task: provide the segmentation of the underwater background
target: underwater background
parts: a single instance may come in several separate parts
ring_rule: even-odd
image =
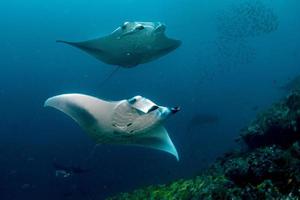
[[[238,135],[241,128],[251,121],[259,110],[263,109],[286,94],[282,87],[291,79],[300,73],[300,26],[299,15],[300,2],[296,0],[202,0],[168,0],[160,1],[130,0],[76,1],[1,0],[0,5],[1,44],[0,53],[0,134],[0,199],[6,200],[27,199],[101,199],[118,193],[153,184],[165,183],[178,178],[190,177],[200,172],[224,152],[236,147],[234,140]],[[110,100],[119,100],[138,95],[142,95],[164,106],[180,106],[183,110],[167,121],[166,126],[180,156],[179,162],[171,155],[155,150],[129,146],[104,145],[95,147],[95,143],[68,117],[52,109],[43,108],[44,100],[55,95],[74,92],[87,94]],[[68,46],[56,43],[56,39],[67,39],[73,41],[85,40],[109,34],[113,30],[126,21],[161,21],[167,25],[167,35],[182,41],[182,46],[168,55],[152,62],[128,69],[120,69],[106,84],[100,84],[115,68],[97,60],[78,50]],[[92,170],[87,173],[78,174],[65,178],[56,176],[53,161],[72,166],[79,165]]]

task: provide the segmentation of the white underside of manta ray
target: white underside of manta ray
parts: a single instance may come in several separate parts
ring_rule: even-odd
[[[83,129],[88,134],[99,144],[120,144],[135,145],[152,148],[167,152],[175,156],[178,161],[179,159],[178,154],[176,149],[168,134],[167,130],[164,128],[163,123],[169,116],[179,111],[179,107],[171,108],[156,105],[150,100],[140,96],[136,96],[128,100],[112,101],[105,101],[91,96],[80,94],[63,94],[47,99],[44,105],[55,108],[65,113],[77,122]]]
[[[169,53],[177,48],[181,45],[181,41],[168,38],[165,34],[166,26],[159,22],[126,22],[121,26],[119,27],[110,34],[106,36],[90,40],[79,42],[73,42],[58,40],[58,42],[62,42],[78,48],[82,50],[101,61],[108,64],[127,68],[132,67],[155,60]]]

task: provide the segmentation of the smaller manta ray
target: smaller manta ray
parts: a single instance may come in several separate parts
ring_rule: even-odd
[[[169,116],[179,111],[179,107],[170,108],[157,105],[148,99],[140,96],[136,96],[128,100],[112,101],[105,101],[91,96],[80,94],[64,94],[47,99],[44,105],[55,108],[65,113],[78,123],[80,127],[92,137],[98,144],[121,144],[134,145],[152,148],[167,152],[175,156],[178,161],[179,159],[177,151],[170,138],[166,129],[164,128],[163,123]]]
[[[128,68],[152,61],[161,57],[169,53],[179,47],[181,43],[181,41],[168,38],[165,34],[166,26],[159,22],[126,22],[121,26],[119,27],[110,34],[106,36],[82,42],[69,42],[60,40],[56,41],[68,44],[78,48],[95,57],[101,61],[108,64],[115,65]]]
[[[199,114],[195,114],[191,119],[188,124],[187,132],[189,132],[195,128],[197,127],[201,127],[207,125],[212,125],[216,124],[220,122],[220,119],[218,115],[212,114],[205,114],[197,113]]]

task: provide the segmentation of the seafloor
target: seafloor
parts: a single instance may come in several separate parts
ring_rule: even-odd
[[[249,126],[242,130],[238,141],[248,148],[241,148],[234,152],[229,152],[219,159],[208,169],[201,174],[191,179],[181,179],[165,185],[150,186],[145,188],[136,190],[130,193],[122,193],[116,196],[108,198],[108,200],[142,200],[146,199],[157,200],[185,200],[210,199],[299,199],[300,195],[300,146],[299,142],[300,136],[300,89],[292,92],[285,98],[278,103],[274,104],[271,108],[257,115],[257,117]]]

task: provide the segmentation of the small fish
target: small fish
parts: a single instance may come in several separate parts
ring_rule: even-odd
[[[254,111],[258,111],[260,107],[257,105],[256,105],[252,107],[253,112]]]
[[[26,190],[24,189],[28,189],[32,186],[30,184],[26,183],[22,185],[21,188],[21,189]]]
[[[87,173],[91,171],[91,169],[85,169],[79,166],[68,166],[61,164],[56,161],[53,161],[53,166],[55,170],[55,175],[56,177],[60,177],[67,178],[75,174],[80,174]]]

